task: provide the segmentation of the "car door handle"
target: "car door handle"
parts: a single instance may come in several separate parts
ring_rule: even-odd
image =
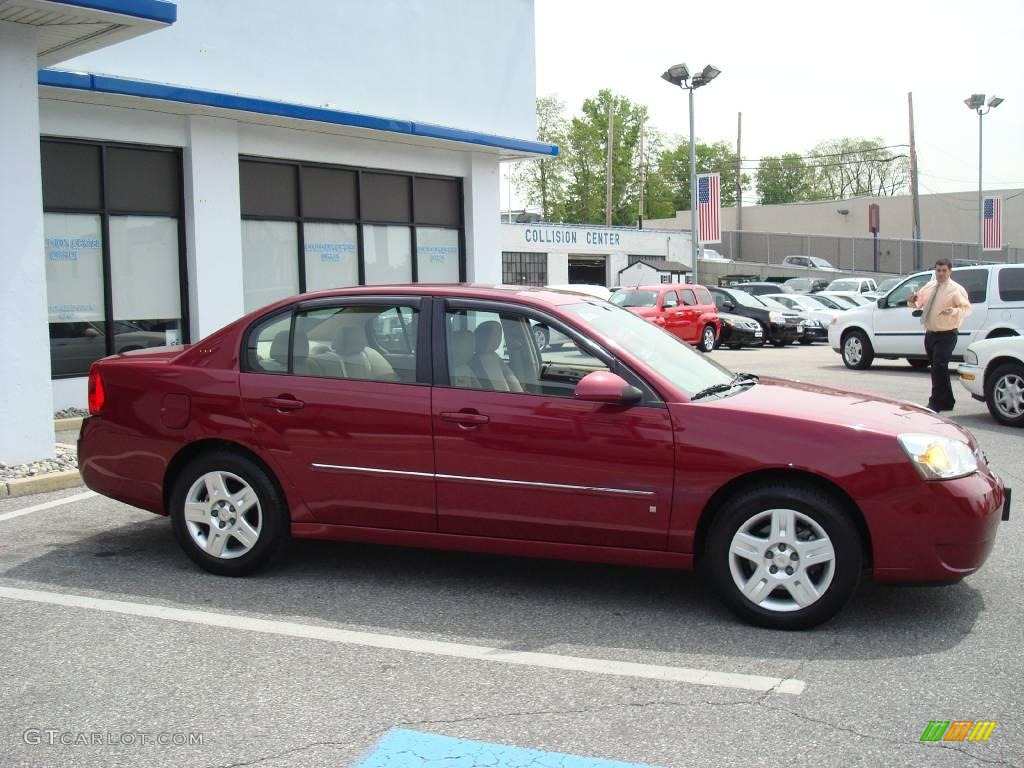
[[[282,396],[278,397],[270,397],[262,399],[262,403],[265,407],[283,411],[298,410],[304,408],[304,402],[291,396]]]
[[[457,412],[440,412],[440,418],[444,421],[455,423],[464,426],[476,426],[488,423],[490,419],[488,416],[476,412],[468,411],[461,411]]]

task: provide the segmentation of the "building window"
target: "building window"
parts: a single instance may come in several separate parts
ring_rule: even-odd
[[[512,252],[502,252],[502,283],[510,285],[543,286],[547,283],[547,254]]]
[[[46,269],[52,376],[56,378],[85,376],[91,363],[106,355],[143,348],[188,342],[182,230],[180,224],[182,191],[180,150],[51,139],[41,141]]]
[[[461,180],[372,170],[249,158],[240,158],[240,187],[243,239],[244,302],[247,312],[286,295],[347,286],[410,282],[456,282],[465,279]]]

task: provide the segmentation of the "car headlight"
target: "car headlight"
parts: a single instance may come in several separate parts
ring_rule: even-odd
[[[769,321],[773,323],[781,324],[785,324],[785,316],[781,312],[773,311],[769,311]]]
[[[929,480],[947,480],[969,475],[978,470],[977,457],[965,443],[945,437],[922,433],[907,433],[898,435],[898,440],[901,446],[924,479]]]
[[[978,366],[978,358],[976,353],[970,349],[965,351],[964,358],[964,362],[969,365]]]

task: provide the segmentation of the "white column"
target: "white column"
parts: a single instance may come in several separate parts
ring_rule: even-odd
[[[184,152],[184,192],[186,212],[186,238],[188,261],[191,340],[195,342],[244,314],[237,122],[231,120],[193,115],[188,121],[189,143]]]
[[[568,252],[549,252],[547,256],[547,284],[552,285],[564,285],[569,283]]]
[[[0,388],[4,404],[0,413],[0,462],[14,465],[54,456],[53,405],[50,364],[42,205],[36,37],[34,30],[23,25],[0,23],[0,104],[3,112],[0,148],[0,184],[4,192],[0,206],[0,228],[4,243],[4,273],[0,285],[0,306],[9,329],[4,338],[4,361],[0,368]]]
[[[467,281],[497,285],[502,279],[500,216],[500,179],[499,164],[496,156],[474,152],[470,157],[470,171],[466,178],[464,188],[467,260]]]

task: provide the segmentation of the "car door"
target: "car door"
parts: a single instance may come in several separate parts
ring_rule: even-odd
[[[680,301],[679,295],[675,289],[666,289],[661,292],[659,303],[659,315],[665,323],[661,326],[666,330],[676,336],[682,338],[683,328],[685,324],[685,313]]]
[[[439,532],[499,538],[662,550],[666,545],[673,485],[673,434],[668,410],[650,393],[643,404],[627,406],[573,400],[574,385],[588,372],[616,365],[612,358],[573,332],[563,349],[538,351],[527,339],[531,320],[558,323],[510,304],[450,299],[435,312],[433,416]]]
[[[429,377],[429,323],[420,321],[422,309],[418,297],[349,297],[342,300],[322,300],[300,304],[290,311],[265,319],[253,327],[246,339],[246,353],[239,379],[243,405],[263,448],[301,495],[316,520],[325,524],[436,531],[436,510]]]
[[[678,289],[682,304],[680,331],[677,335],[683,340],[693,344],[698,343],[701,329],[700,324],[701,311],[697,297],[693,288],[682,286]]]

